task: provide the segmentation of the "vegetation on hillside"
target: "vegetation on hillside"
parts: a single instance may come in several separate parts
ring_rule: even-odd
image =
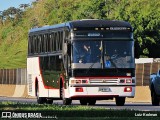
[[[136,57],[160,57],[159,51],[160,51],[160,0],[37,0],[31,4],[33,5],[24,4],[20,5],[20,8],[16,8],[12,7],[0,12],[0,68],[9,68],[26,67],[27,45],[27,38],[29,29],[34,28],[32,27],[38,26],[51,25],[69,21],[81,19],[97,19],[118,20],[122,20],[130,22],[134,29],[135,49]]]

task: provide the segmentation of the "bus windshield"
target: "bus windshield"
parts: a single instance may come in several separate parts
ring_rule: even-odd
[[[73,63],[91,63],[100,62],[101,50],[100,51],[101,41],[74,41],[73,44]]]
[[[103,47],[104,53],[104,62],[105,68],[116,68],[114,67],[119,68],[134,68],[134,45],[133,41],[105,41],[104,44],[104,49]]]
[[[93,68],[102,68],[102,66],[105,66],[103,67],[104,69],[115,68],[134,68],[134,42],[132,41],[92,41],[76,40],[78,41],[73,41],[72,48],[73,48],[72,67],[73,68],[90,68],[91,65],[92,67]]]

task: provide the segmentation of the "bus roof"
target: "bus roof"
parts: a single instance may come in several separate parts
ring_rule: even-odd
[[[60,24],[53,25],[49,26],[45,26],[38,28],[34,28],[29,31],[30,32],[35,32],[48,30],[62,28],[67,27],[71,29],[79,27],[85,28],[92,27],[127,27],[131,28],[131,27],[130,23],[126,22],[127,21],[112,20],[104,20],[92,19],[89,19],[85,20],[80,20],[72,21]]]

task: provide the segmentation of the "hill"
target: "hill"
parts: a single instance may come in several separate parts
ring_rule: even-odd
[[[24,7],[25,9],[16,8],[20,12],[12,12],[15,10],[12,8],[2,12],[0,20],[0,68],[19,68],[26,67],[28,30],[36,26],[51,25],[68,21],[80,19],[97,19],[122,20],[127,21],[131,23],[135,30],[134,32],[135,46],[136,57],[160,57],[159,53],[160,49],[160,0],[154,0],[150,1],[148,0],[37,0],[30,6]]]

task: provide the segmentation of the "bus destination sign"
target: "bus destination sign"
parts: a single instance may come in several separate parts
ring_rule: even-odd
[[[108,28],[108,30],[130,30],[130,28],[124,27],[112,27]]]
[[[97,37],[102,35],[99,33],[88,33],[88,36],[91,37]]]

